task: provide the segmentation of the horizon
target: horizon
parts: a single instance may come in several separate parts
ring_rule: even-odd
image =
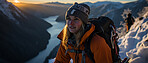
[[[49,0],[51,1],[47,0],[42,1],[40,0],[25,0],[27,1],[23,0],[7,0],[8,2],[17,3],[26,3],[39,4],[47,3],[52,2],[56,2],[68,4],[66,3],[74,4],[72,3],[76,2],[80,3],[89,2],[93,3],[106,1],[115,2],[126,3],[136,1],[138,0],[117,0],[119,1],[113,0],[92,0],[94,1],[90,0],[92,1],[88,0],[82,0],[84,1],[76,0],[68,1],[64,0],[66,1],[56,0]]]

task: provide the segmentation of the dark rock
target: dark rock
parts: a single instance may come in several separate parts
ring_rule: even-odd
[[[0,63],[11,63],[3,59],[0,59]]]
[[[44,62],[45,63],[49,63],[48,60],[50,59],[54,59],[55,58],[57,53],[60,46],[60,44],[56,46],[51,52],[48,57],[47,56]]]
[[[139,20],[141,20],[145,17],[140,17]]]
[[[61,22],[65,21],[65,14],[63,14],[59,16],[56,20],[57,22]]]

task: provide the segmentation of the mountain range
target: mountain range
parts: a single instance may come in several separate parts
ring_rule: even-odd
[[[124,21],[124,20],[121,15],[122,15],[123,11],[127,9],[130,9],[134,17],[138,17],[139,16],[138,13],[142,11],[144,8],[148,6],[148,1],[146,0],[138,0],[140,1],[136,1],[123,4],[124,3],[116,2],[112,2],[108,1],[100,2],[93,3],[89,2],[84,2],[84,3],[89,5],[91,9],[91,11],[89,17],[91,18],[95,18],[101,16],[106,16],[112,19],[117,27],[121,26],[120,25],[120,22],[123,21]],[[40,4],[26,4],[30,6],[28,6],[27,7],[25,3],[21,3],[17,5],[16,6],[25,11],[32,14],[33,15],[37,16],[38,17],[46,17],[55,15],[59,15],[59,16],[56,21],[65,21],[65,13],[69,6],[73,5],[71,4],[66,4],[58,2],[48,2],[50,3]],[[33,6],[40,6],[40,8],[36,7]],[[47,7],[46,8],[46,9],[43,8]],[[37,8],[39,9],[36,9]]]

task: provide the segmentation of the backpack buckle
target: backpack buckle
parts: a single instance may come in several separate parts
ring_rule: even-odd
[[[82,59],[81,63],[85,63],[85,51],[83,49],[82,54]]]

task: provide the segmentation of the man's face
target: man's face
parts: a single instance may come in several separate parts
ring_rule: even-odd
[[[73,16],[69,16],[69,18],[67,20],[68,28],[71,33],[75,33],[76,34],[80,29],[82,25],[82,22],[80,18]]]

